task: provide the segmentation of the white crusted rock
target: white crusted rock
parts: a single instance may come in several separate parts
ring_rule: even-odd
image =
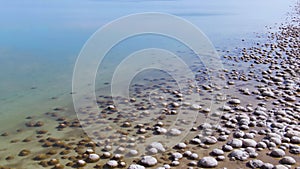
[[[229,157],[237,160],[244,161],[248,159],[249,157],[249,156],[248,152],[241,150],[235,150],[229,154]]]
[[[107,165],[108,166],[114,168],[116,168],[118,166],[118,162],[115,160],[110,160],[106,163]]]
[[[143,158],[142,156],[141,163],[147,166],[152,166],[156,165],[158,161],[157,160],[155,157],[149,156],[144,156]]]
[[[136,164],[132,164],[127,168],[130,169],[145,169],[145,167],[141,165]]]
[[[172,128],[169,132],[169,134],[173,136],[177,136],[181,134],[181,131],[175,128]]]
[[[216,167],[218,164],[218,162],[215,158],[211,157],[207,156],[209,157],[203,157],[203,158],[199,160],[199,165],[202,167]]]

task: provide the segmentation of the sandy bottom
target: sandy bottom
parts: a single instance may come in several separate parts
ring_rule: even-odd
[[[277,41],[271,38],[263,44],[247,49],[241,49],[231,52],[221,51],[220,54],[223,58],[224,68],[221,72],[213,72],[222,83],[218,84],[210,84],[205,70],[199,65],[197,78],[198,86],[192,86],[190,81],[186,82],[183,76],[181,80],[186,85],[179,92],[178,83],[168,75],[162,72],[154,72],[141,74],[132,82],[130,90],[130,99],[120,97],[116,98],[121,105],[117,109],[111,99],[106,93],[109,89],[109,84],[105,84],[103,88],[97,90],[97,101],[100,112],[96,111],[95,107],[83,106],[78,114],[74,112],[70,93],[65,92],[57,97],[40,96],[43,105],[21,108],[17,104],[35,105],[25,100],[10,105],[20,108],[7,108],[3,110],[12,112],[16,111],[21,113],[16,118],[6,114],[0,115],[5,119],[1,125],[0,148],[0,168],[64,168],[103,168],[109,168],[106,161],[113,160],[127,163],[123,168],[127,167],[132,163],[139,163],[142,155],[150,155],[146,147],[153,142],[160,142],[165,146],[166,152],[151,155],[158,160],[156,166],[147,168],[156,168],[172,162],[171,153],[177,152],[182,153],[189,150],[199,155],[199,159],[192,159],[184,157],[179,160],[180,164],[172,168],[188,168],[190,161],[197,161],[203,157],[211,155],[211,151],[216,148],[222,149],[223,145],[233,138],[233,132],[242,130],[240,124],[234,119],[241,114],[245,114],[250,118],[255,116],[257,122],[261,121],[265,122],[265,126],[255,125],[243,130],[244,133],[258,132],[264,129],[270,133],[277,132],[286,133],[285,129],[278,129],[269,125],[281,118],[271,111],[280,109],[293,112],[299,115],[300,96],[299,87],[299,34],[299,21],[292,21],[297,24],[293,27],[282,26],[283,30],[289,30],[286,34],[279,31],[276,35]],[[250,160],[259,159],[266,163],[278,165],[281,158],[271,157],[268,153],[276,147],[281,149],[282,143],[273,147],[271,146],[262,150],[256,149],[258,156],[254,158],[249,158],[244,161],[236,160],[229,157],[229,152],[224,152],[225,161],[218,161],[217,168],[228,168],[232,169],[245,168]],[[208,130],[209,135],[216,137],[224,135],[229,135],[225,141],[216,141],[215,143],[191,144],[190,140],[196,137],[205,138],[204,131],[200,126],[205,123],[214,126],[218,126],[231,132],[226,134],[215,130]],[[88,149],[101,156],[100,161],[87,163],[84,167],[78,166],[78,160],[84,160],[88,162]],[[283,117],[289,118],[291,122],[283,124],[295,131],[299,131],[299,119],[286,114]],[[285,155],[293,157],[296,162],[290,168],[300,167],[300,156],[289,153],[289,148],[285,147]],[[262,106],[266,109],[269,117],[264,117],[254,114],[255,109]],[[267,87],[272,88],[275,97],[264,96],[259,90]],[[260,134],[256,133],[253,139],[257,142],[261,141],[269,134]],[[290,81],[294,82],[296,87],[286,90],[283,86]],[[128,151],[132,149],[138,150],[139,154],[134,157],[128,156]],[[157,131],[157,126],[167,129],[167,133],[159,135]],[[171,129],[179,129],[180,134],[168,135]],[[173,147],[180,142],[188,146],[182,149]],[[228,105],[232,111],[222,110],[223,105]],[[230,104],[230,99],[238,99],[239,103]],[[50,163],[52,158],[60,161],[55,165]],[[111,157],[105,157],[104,152],[111,152]],[[193,103],[202,108],[192,108]],[[232,119],[221,119],[227,115]],[[42,109],[46,104],[49,110]],[[85,97],[86,101],[90,101],[90,97]],[[293,96],[289,101],[287,95]],[[113,155],[122,154],[120,158]],[[124,152],[117,148],[125,148]],[[197,165],[192,168],[202,168]],[[32,112],[24,114],[20,112]]]

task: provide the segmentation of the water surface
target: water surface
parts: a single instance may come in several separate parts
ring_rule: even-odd
[[[263,1],[257,0],[248,1],[234,0],[215,0],[211,1],[199,0],[118,0],[114,1],[102,0],[91,0],[39,1],[33,0],[23,1],[14,0],[2,2],[0,8],[0,61],[0,100],[1,130],[12,128],[21,122],[24,117],[33,114],[41,114],[56,106],[65,106],[71,104],[71,84],[73,67],[77,56],[87,39],[98,29],[113,20],[128,14],[147,12],[161,12],[173,14],[186,19],[200,28],[211,40],[217,49],[231,49],[238,45],[248,45],[240,42],[242,38],[250,41],[256,38],[254,32],[262,33],[266,31],[265,26],[282,22],[293,1],[285,0],[267,0]],[[128,53],[124,47],[119,53]],[[137,46],[140,41],[136,40]]]

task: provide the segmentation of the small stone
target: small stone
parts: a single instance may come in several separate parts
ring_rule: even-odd
[[[282,164],[291,165],[292,165],[296,163],[296,160],[292,157],[288,156],[283,157],[279,162]]]
[[[118,160],[123,158],[123,155],[119,154],[116,154],[112,157],[116,160]]]
[[[218,148],[212,150],[212,154],[216,156],[219,156],[224,154],[224,151],[220,149],[216,149]]]
[[[195,159],[195,160],[199,158],[199,155],[195,153],[192,153],[190,156],[190,158]]]
[[[176,152],[177,153],[173,153],[172,156],[174,160],[178,160],[182,158],[184,156],[180,153]]]
[[[245,133],[244,138],[247,139],[254,139],[255,135],[254,133]]]
[[[141,134],[145,134],[147,132],[145,128],[140,128],[139,130],[138,128],[138,133]]]
[[[7,160],[13,160],[14,158],[14,156],[8,156],[4,159]]]
[[[231,107],[227,105],[224,105],[222,108],[222,110],[226,111],[230,111],[231,109]]]
[[[126,149],[123,147],[118,147],[116,151],[116,152],[120,153],[124,153]]]
[[[256,149],[252,147],[247,147],[245,151],[248,152],[250,157],[253,158],[257,157],[258,155],[258,153],[256,153]]]
[[[260,160],[256,159],[252,160],[250,160],[247,164],[252,168],[258,168],[262,167],[264,163]]]
[[[184,156],[188,156],[187,157],[191,156],[192,152],[190,151],[185,151],[184,154]]]
[[[234,149],[233,148],[233,147],[229,145],[224,145],[222,148],[222,150],[228,152]]]
[[[78,166],[81,167],[85,166],[86,164],[87,163],[83,160],[78,160],[77,163]]]
[[[44,125],[44,123],[40,121],[37,121],[34,125],[34,127],[40,127]]]
[[[94,150],[90,148],[86,150],[87,155],[88,154],[90,154],[94,153]]]
[[[291,145],[289,152],[292,154],[300,154],[300,146],[296,145],[292,146]]]
[[[290,130],[288,130],[285,135],[287,137],[292,138],[294,136],[300,137],[300,131]]]
[[[154,142],[150,144],[149,147],[150,148],[154,148],[158,150],[160,152],[165,152],[166,151],[164,147],[161,143],[157,142]]]
[[[286,154],[285,153],[282,149],[275,149],[271,151],[270,156],[275,157],[282,157]]]
[[[203,113],[208,113],[212,110],[209,108],[205,108],[201,111],[203,111]]]
[[[110,160],[105,164],[110,167],[115,168],[118,166],[118,162],[115,160]]]
[[[111,153],[109,152],[104,152],[103,155],[104,158],[110,158],[111,157]]]
[[[237,139],[233,139],[227,143],[229,145],[233,147],[234,148],[238,148],[242,147],[243,144],[242,140]]]
[[[280,145],[282,143],[281,138],[275,137],[271,137],[269,140],[277,145]]]
[[[224,161],[225,160],[225,156],[220,155],[222,156],[217,156],[216,160],[217,159],[219,161]]]
[[[273,168],[276,169],[289,169],[289,168],[283,165],[277,165]]]
[[[88,162],[94,163],[95,162],[99,161],[100,157],[98,154],[89,154],[88,158]]]
[[[156,165],[158,161],[157,160],[155,157],[149,156],[144,156],[143,158],[142,156],[141,163],[147,166],[152,166]]]
[[[107,105],[107,109],[111,110],[115,110],[117,108],[113,105],[109,105],[108,107]]]
[[[107,151],[108,151],[112,150],[112,146],[108,145],[107,145],[103,148]]]
[[[196,104],[192,104],[190,108],[193,110],[200,110],[202,107],[201,106]]]
[[[161,121],[159,121],[159,123],[158,121],[156,125],[159,126],[164,126],[164,123]]]
[[[218,164],[218,162],[215,158],[211,157],[203,157],[203,158],[199,160],[199,165],[202,167],[216,167]]]
[[[233,134],[234,137],[237,138],[241,138],[246,134],[242,131],[235,131]]]
[[[208,85],[204,85],[206,84],[202,85],[203,89],[206,90],[211,90],[211,87]]]
[[[290,140],[291,143],[296,144],[300,144],[300,137],[297,136],[293,136]]]
[[[265,142],[258,142],[256,147],[258,148],[262,148],[263,149],[267,148],[267,146]]]
[[[244,161],[248,159],[249,158],[249,154],[245,151],[241,150],[235,150],[229,154],[229,157],[242,161]]]
[[[177,148],[182,149],[186,148],[188,146],[184,143],[178,143],[176,146]]]
[[[190,141],[195,144],[200,144],[201,142],[201,140],[197,138],[194,138]]]
[[[157,154],[158,152],[158,150],[157,149],[152,147],[153,148],[149,148],[148,151],[150,154]]]
[[[33,160],[43,160],[49,157],[50,156],[48,156],[45,154],[39,154],[33,158],[35,159]]]
[[[63,169],[65,166],[61,164],[55,164],[53,168],[51,169]]]
[[[54,165],[59,163],[59,160],[54,158],[52,160],[51,158],[48,162],[48,165]]]
[[[174,107],[180,107],[180,104],[176,102],[173,102],[172,105]]]
[[[21,151],[20,150],[19,156],[26,156],[30,154],[30,150],[25,149]]]
[[[0,135],[2,136],[6,136],[10,135],[6,132],[5,132]]]
[[[132,164],[127,168],[130,169],[145,169],[145,167],[141,165],[136,164]]]
[[[197,162],[195,161],[191,161],[187,164],[190,166],[197,166]],[[164,169],[164,168],[163,167],[163,169]]]
[[[173,166],[177,166],[181,163],[178,161],[172,161],[171,164]]]
[[[230,104],[240,104],[242,102],[238,99],[232,99],[227,102]]]
[[[234,85],[236,83],[233,81],[228,81],[227,84],[230,85]]]
[[[177,129],[174,128],[170,130],[169,133],[169,134],[173,136],[177,136],[181,134],[181,131]]]
[[[289,101],[292,102],[296,101],[296,97],[294,96],[289,96],[289,95],[285,97],[285,101]]]
[[[120,161],[119,164],[121,168],[126,167],[126,162],[122,161]]]
[[[167,133],[167,129],[160,127],[159,126],[156,130],[157,133],[159,134],[163,134]]]
[[[134,156],[138,155],[138,151],[136,150],[130,150],[129,153],[130,156]]]
[[[275,94],[271,91],[266,91],[268,90],[262,92],[262,96],[273,97],[275,97]]]
[[[218,137],[218,141],[226,141],[228,137],[227,135],[223,135]]]
[[[213,136],[207,136],[209,137],[205,137],[203,140],[204,143],[209,144],[213,144],[217,143],[218,140],[216,140],[218,139]]]
[[[261,168],[262,169],[273,169],[274,167],[274,165],[269,163],[264,163]]]
[[[165,164],[163,167],[166,169],[170,169],[172,167],[168,164]]]
[[[242,140],[243,144],[243,147],[256,147],[257,143],[255,140],[249,139],[244,139]]]

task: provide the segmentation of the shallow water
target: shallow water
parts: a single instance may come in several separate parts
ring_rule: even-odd
[[[266,25],[271,26],[284,21],[285,15],[289,10],[294,1],[280,0],[273,0],[261,1],[257,0],[249,1],[232,0],[226,1],[218,0],[214,1],[194,0],[181,1],[177,0],[168,1],[152,0],[140,1],[136,0],[104,1],[92,0],[88,1],[76,0],[41,2],[30,0],[25,2],[14,0],[1,3],[0,10],[1,29],[0,34],[0,94],[0,132],[13,131],[20,126],[26,116],[38,116],[57,107],[65,107],[68,112],[72,112],[72,99],[70,94],[72,85],[72,75],[76,58],[85,42],[97,29],[111,21],[125,15],[144,12],[161,12],[173,14],[186,19],[200,28],[208,37],[218,50],[228,50],[238,46],[248,46],[249,41],[256,39],[255,32],[264,35]],[[103,74],[99,73],[97,77],[97,88],[105,87],[105,82],[109,82],[109,78],[106,73],[113,71],[118,59],[122,59],[121,54],[125,56],[138,49],[150,46],[163,46],[168,49],[180,53],[186,57],[192,57],[191,52],[183,47],[178,48],[179,44],[167,40],[156,43],[158,37],[146,37],[139,39],[135,39],[122,46],[117,46],[114,51],[108,54],[104,62],[104,66],[100,68],[108,71]],[[240,42],[244,38],[247,42]]]
[[[30,90],[31,87],[37,87],[39,95],[46,94],[43,96],[50,97],[59,95],[63,92],[69,92],[71,88],[70,81],[75,60],[85,41],[99,28],[110,21],[122,16],[134,13],[147,12],[163,12],[173,14],[184,18],[196,25],[206,34],[217,48],[230,48],[232,45],[240,43],[240,38],[255,38],[253,33],[266,31],[264,25],[272,25],[283,20],[285,13],[290,9],[289,6],[292,1],[284,1],[280,0],[272,1],[248,1],[242,2],[235,0],[225,1],[214,1],[210,2],[202,1],[113,1],[77,1],[60,1],[44,2],[28,1],[24,2],[18,1],[10,1],[2,3],[1,7],[1,28],[0,51],[1,63],[0,67],[1,71],[0,75],[1,81],[0,87],[1,97],[1,105],[11,104],[25,99],[32,104],[29,100],[35,100],[34,90]],[[6,109],[1,110],[2,115]]]

